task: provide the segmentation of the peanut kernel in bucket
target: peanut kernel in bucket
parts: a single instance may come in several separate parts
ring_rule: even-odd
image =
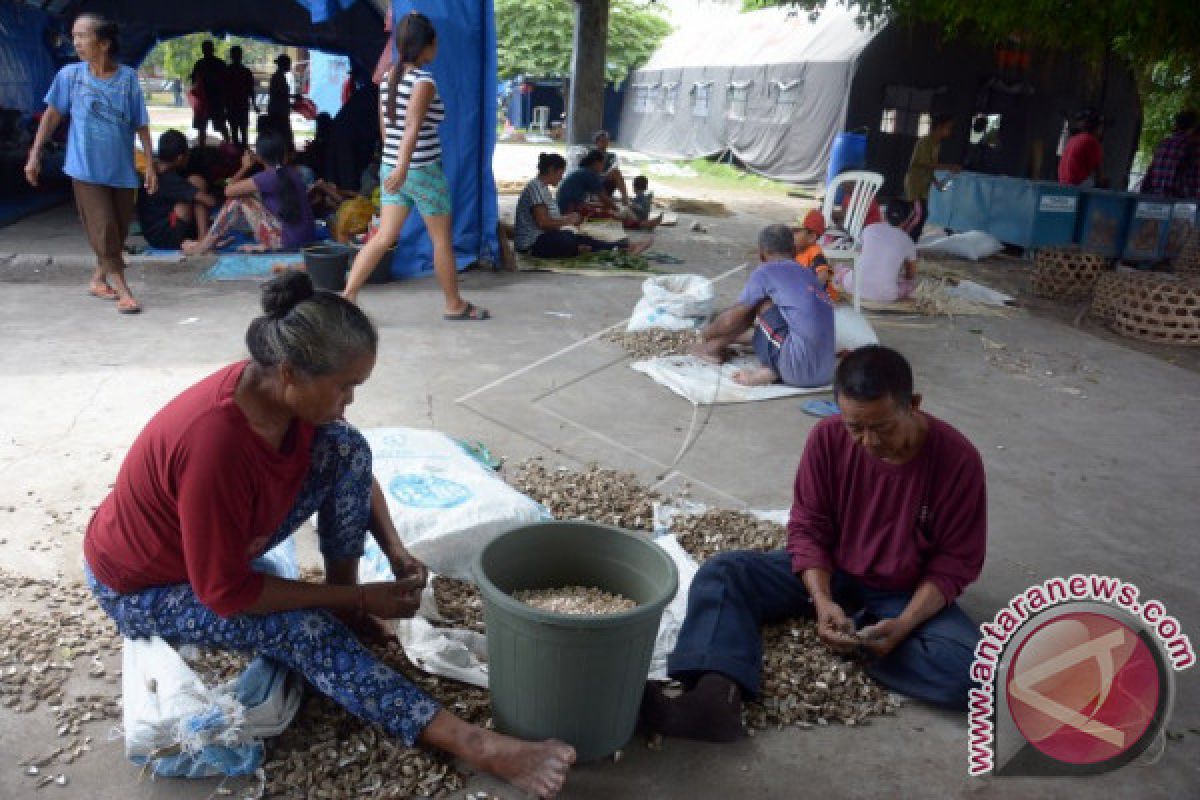
[[[631,610],[638,605],[632,600],[617,594],[608,593],[594,587],[568,586],[567,587],[531,590],[521,590],[514,593],[513,597],[523,603],[540,610],[563,614],[578,615],[606,615]]]

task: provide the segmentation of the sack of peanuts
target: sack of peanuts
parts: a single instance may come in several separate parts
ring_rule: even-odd
[[[693,329],[702,326],[713,312],[714,292],[711,280],[702,276],[693,274],[658,275],[643,282],[643,295],[635,307],[626,328],[627,332],[659,328],[673,330]]]
[[[494,537],[513,528],[547,518],[549,514],[536,502],[515,490],[450,437],[437,431],[403,428],[381,428],[362,431],[372,449],[375,476],[384,492],[393,520],[406,547],[436,573],[470,581],[472,560]]]

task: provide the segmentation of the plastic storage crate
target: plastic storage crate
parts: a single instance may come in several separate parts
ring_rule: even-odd
[[[1079,202],[1079,191],[1076,187],[1047,182],[1034,182],[1014,178],[996,177],[991,179],[992,186],[988,231],[1002,242],[1029,249],[1073,243]]]
[[[1081,190],[1081,208],[1078,219],[1076,242],[1085,250],[1110,258],[1118,258],[1123,254],[1131,216],[1137,196],[1129,193],[1088,188]]]
[[[1173,260],[1179,256],[1189,238],[1200,226],[1200,202],[1191,200],[1174,202],[1166,241],[1165,256]]]
[[[1125,259],[1130,261],[1147,262],[1161,261],[1165,258],[1172,213],[1174,204],[1170,200],[1160,199],[1136,200],[1130,221],[1123,254]]]

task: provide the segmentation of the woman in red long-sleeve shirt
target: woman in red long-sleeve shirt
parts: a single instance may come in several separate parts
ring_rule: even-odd
[[[334,293],[316,292],[306,274],[292,271],[264,285],[263,314],[250,324],[246,337],[251,359],[227,366],[183,392],[152,418],[128,452],[112,491],[96,511],[84,539],[87,578],[99,603],[128,638],[159,636],[168,641],[244,651],[266,656],[299,672],[316,689],[410,745],[418,743],[445,750],[542,798],[558,793],[575,751],[561,742],[525,742],[466,724],[381,661],[359,642],[351,628],[370,630],[377,620],[413,616],[428,571],[404,549],[371,471],[371,451],[360,433],[341,419],[357,388],[367,380],[375,364],[378,332],[359,308]],[[290,536],[315,513],[327,582],[299,582],[264,573],[255,560]],[[357,584],[358,564],[369,531],[389,560],[396,580]]]

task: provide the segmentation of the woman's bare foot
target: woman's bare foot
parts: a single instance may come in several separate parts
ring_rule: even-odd
[[[442,709],[435,715],[420,736],[422,743],[448,752],[462,759],[475,768],[489,773],[538,798],[550,798],[558,794],[576,757],[574,748],[560,741],[528,742],[471,725]]]
[[[779,375],[772,369],[768,367],[758,367],[758,368],[739,370],[733,376],[734,381],[741,385],[748,386],[763,386],[772,384],[779,381]]]
[[[190,240],[184,240],[181,244],[181,251],[188,256],[204,254],[209,249],[206,239],[198,240]]]
[[[556,796],[562,788],[569,770],[575,761],[575,751],[571,746],[556,740],[548,740],[541,742],[527,742],[490,731],[481,731],[483,737],[478,760],[464,756],[468,762],[539,798],[548,798]]]

